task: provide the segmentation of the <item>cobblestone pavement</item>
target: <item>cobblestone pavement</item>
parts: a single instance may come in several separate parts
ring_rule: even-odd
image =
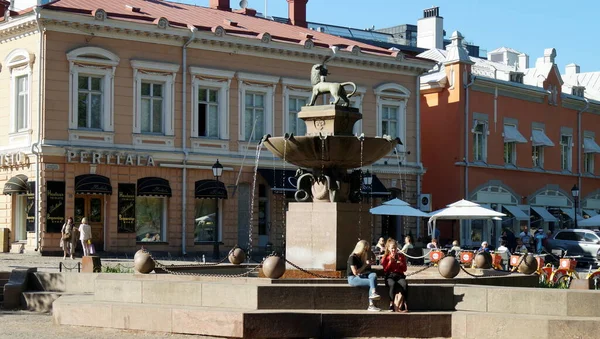
[[[181,339],[202,338],[207,339],[210,337],[202,337],[189,335],[139,331],[109,329],[105,328],[80,327],[72,326],[61,326],[54,324],[51,314],[43,314],[24,311],[6,311],[0,310],[0,339],[27,339],[31,338],[40,339],[54,339],[58,338],[81,339],[113,338],[117,339],[126,338],[160,338]]]

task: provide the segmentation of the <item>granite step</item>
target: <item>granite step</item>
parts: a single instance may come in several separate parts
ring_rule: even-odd
[[[51,312],[53,302],[61,296],[81,295],[83,294],[71,293],[60,292],[44,291],[28,291],[22,293],[24,302],[25,303],[24,308],[30,311],[42,313],[46,313]]]
[[[459,311],[452,313],[452,339],[477,339],[484,338],[489,339],[522,338],[550,339],[557,338],[597,338],[600,331],[600,318],[596,317],[564,316],[521,314],[517,315],[508,313],[478,312]]]
[[[403,337],[426,338],[452,338],[451,328],[452,312],[415,312],[405,313],[371,312],[364,310],[247,310],[229,307],[208,307],[155,304],[135,304],[124,302],[107,302],[94,300],[92,295],[78,296],[62,296],[54,302],[52,313],[56,324],[65,325],[114,328],[237,338],[291,338],[322,337],[326,338],[349,337]]]
[[[246,283],[193,280],[189,278],[160,275],[139,275],[135,276],[99,275],[95,282],[95,301],[136,303],[145,304],[173,304],[204,307],[226,307],[232,304],[241,309],[252,310],[294,310],[298,309],[321,310],[363,310],[368,303],[368,288],[352,287],[347,284],[271,284],[269,279],[255,279]],[[408,304],[412,310],[441,311],[455,310],[453,285],[435,285],[419,284],[409,286]],[[380,284],[376,290],[381,296],[380,305],[389,305],[388,288]]]

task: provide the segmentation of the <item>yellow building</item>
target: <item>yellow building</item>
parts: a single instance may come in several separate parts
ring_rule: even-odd
[[[377,175],[385,196],[392,192],[415,204],[418,176],[423,173],[418,146],[418,76],[431,67],[430,61],[306,29],[306,1],[289,1],[291,25],[261,18],[251,9],[231,10],[228,0],[211,0],[208,8],[163,1],[72,0],[38,1],[16,0],[11,3],[0,0],[0,13],[6,13],[0,22],[0,183],[5,195],[0,197],[0,226],[11,230],[12,252],[59,252],[60,231],[67,217],[73,216],[77,225],[85,215],[92,226],[95,249],[113,252],[131,252],[143,245],[151,250],[178,253],[211,251],[215,235],[225,251],[237,244],[262,249],[269,245],[282,246],[287,201],[292,201],[284,189],[293,189],[293,168],[264,149],[260,152],[256,188],[252,188],[257,144],[263,135],[303,134],[303,122],[295,116],[310,96],[309,70],[331,53],[330,46],[339,46],[338,56],[328,64],[331,74],[328,81],[354,81],[360,86],[351,103],[365,114],[354,130],[367,135],[391,134],[405,142],[397,151],[367,169]],[[373,233],[388,232],[389,220],[373,219]],[[216,183],[211,167],[218,159],[225,169]]]

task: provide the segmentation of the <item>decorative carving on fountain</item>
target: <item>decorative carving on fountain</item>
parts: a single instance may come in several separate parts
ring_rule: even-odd
[[[388,136],[378,137],[353,136],[353,128],[356,122],[363,118],[358,109],[350,107],[348,98],[356,91],[355,83],[329,83],[324,81],[328,73],[325,62],[330,58],[326,58],[322,64],[314,65],[311,70],[311,78],[313,85],[313,97],[309,105],[303,107],[297,116],[306,123],[307,131],[305,136],[288,135],[281,137],[264,136],[262,142],[272,153],[286,161],[299,167],[312,169],[312,173],[306,173],[302,170],[297,170],[298,188],[294,198],[299,202],[359,202],[361,198],[361,184],[362,176],[359,170],[348,174],[348,169],[358,168],[370,165],[390,153],[395,146],[402,143],[398,138],[393,139]],[[314,106],[317,97],[323,93],[331,93],[335,104]],[[347,95],[344,89],[345,84],[354,86],[354,91]]]

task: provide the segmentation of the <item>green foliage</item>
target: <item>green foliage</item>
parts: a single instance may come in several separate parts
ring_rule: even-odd
[[[549,288],[564,289],[568,289],[567,282],[568,281],[563,279],[554,284],[554,282],[547,280],[541,279],[540,278],[538,287],[541,288]]]
[[[134,273],[134,271],[132,268],[128,268],[119,264],[115,266],[110,266],[102,265],[102,273]]]

